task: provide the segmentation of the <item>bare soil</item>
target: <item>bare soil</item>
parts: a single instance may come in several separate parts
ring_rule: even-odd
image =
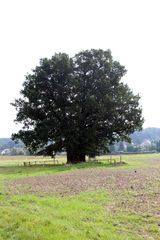
[[[154,168],[146,168],[133,170],[129,169],[89,169],[75,170],[74,172],[60,173],[52,175],[46,176],[26,177],[28,178],[19,179],[8,183],[7,187],[10,193],[17,194],[25,194],[48,195],[55,195],[64,197],[67,196],[78,194],[85,191],[93,191],[102,189],[108,191],[113,197],[114,201],[108,207],[110,211],[116,211],[117,208],[123,207],[131,209],[137,212],[143,212],[147,211],[148,214],[153,213],[160,216],[160,168]]]

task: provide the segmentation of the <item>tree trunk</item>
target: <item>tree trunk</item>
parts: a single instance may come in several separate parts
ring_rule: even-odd
[[[67,164],[74,164],[78,163],[85,162],[85,154],[81,153],[79,153],[67,150]]]

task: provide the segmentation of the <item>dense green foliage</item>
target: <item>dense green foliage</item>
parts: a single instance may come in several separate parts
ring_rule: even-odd
[[[130,134],[137,130],[141,129],[143,121],[141,114],[142,112],[139,106],[139,95],[134,95],[127,85],[122,83],[121,79],[126,72],[125,67],[118,62],[113,60],[110,50],[106,51],[93,49],[78,53],[74,58],[70,58],[67,54],[56,54],[50,59],[41,59],[40,65],[34,69],[32,74],[27,75],[21,91],[22,98],[16,100],[14,105],[18,111],[16,121],[23,124],[23,129],[17,134],[13,134],[13,139],[21,139],[30,151],[36,153],[44,154],[52,156],[58,151],[66,150],[68,162],[75,163],[85,161],[85,155],[96,155],[99,151],[112,142],[122,140],[128,140]]]

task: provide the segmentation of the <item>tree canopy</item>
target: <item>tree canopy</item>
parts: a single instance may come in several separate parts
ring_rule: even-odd
[[[125,75],[126,71],[125,67],[118,62],[114,61],[110,50],[105,51],[93,49],[80,52],[71,58],[65,53],[56,54],[50,59],[45,58],[40,60],[40,64],[35,68],[31,74],[27,74],[21,92],[21,98],[17,99],[11,104],[16,107],[17,112],[16,121],[23,124],[22,129],[17,133],[12,135],[13,139],[21,139],[29,150],[34,153],[39,153],[52,156],[57,152],[65,150],[67,153],[67,161],[73,163],[84,161],[86,155],[97,155],[101,149],[115,141],[125,140],[129,140],[129,134],[141,129],[143,123],[142,110],[139,104],[140,95],[134,95],[127,85],[122,82],[121,78]]]

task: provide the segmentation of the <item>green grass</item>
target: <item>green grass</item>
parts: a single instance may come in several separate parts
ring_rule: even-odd
[[[159,219],[155,216],[149,215],[145,212],[141,214],[125,208],[122,206],[113,212],[110,209],[111,204],[115,201],[114,196],[108,192],[104,191],[87,192],[83,192],[79,195],[66,197],[46,196],[22,195],[12,195],[6,192],[4,183],[19,178],[33,176],[41,176],[63,172],[74,171],[81,169],[96,168],[104,168],[108,171],[114,171],[114,169],[126,169],[129,171],[134,168],[149,167],[154,165],[149,160],[155,159],[160,162],[160,156],[155,154],[151,155],[135,155],[123,156],[122,160],[128,163],[127,165],[119,166],[114,166],[105,161],[106,157],[98,157],[99,162],[93,163],[78,164],[74,166],[59,165],[55,166],[40,166],[24,167],[20,164],[23,159],[14,160],[10,159],[0,160],[0,240],[58,240],[113,240],[147,240],[151,239],[160,240],[160,234]],[[132,202],[134,198],[133,198],[132,194],[126,193],[126,199]],[[123,201],[125,197],[120,195],[118,201]]]
[[[40,198],[42,197],[28,196],[18,196],[8,199],[6,204],[6,199],[2,199],[1,206],[0,233],[1,239],[23,240],[34,239],[32,240],[55,239],[59,240],[64,239],[74,239],[78,240],[83,239],[107,239],[111,240],[138,239],[145,239],[139,234],[147,232],[146,233],[148,237],[153,231],[155,236],[158,231],[158,227],[155,227],[155,221],[153,220],[149,223],[150,227],[149,231],[143,228],[143,223],[146,227],[148,223],[145,217],[122,211],[113,215],[108,212],[106,208],[112,198],[105,192],[101,191],[102,192],[82,193],[75,197],[62,198],[50,197]]]

